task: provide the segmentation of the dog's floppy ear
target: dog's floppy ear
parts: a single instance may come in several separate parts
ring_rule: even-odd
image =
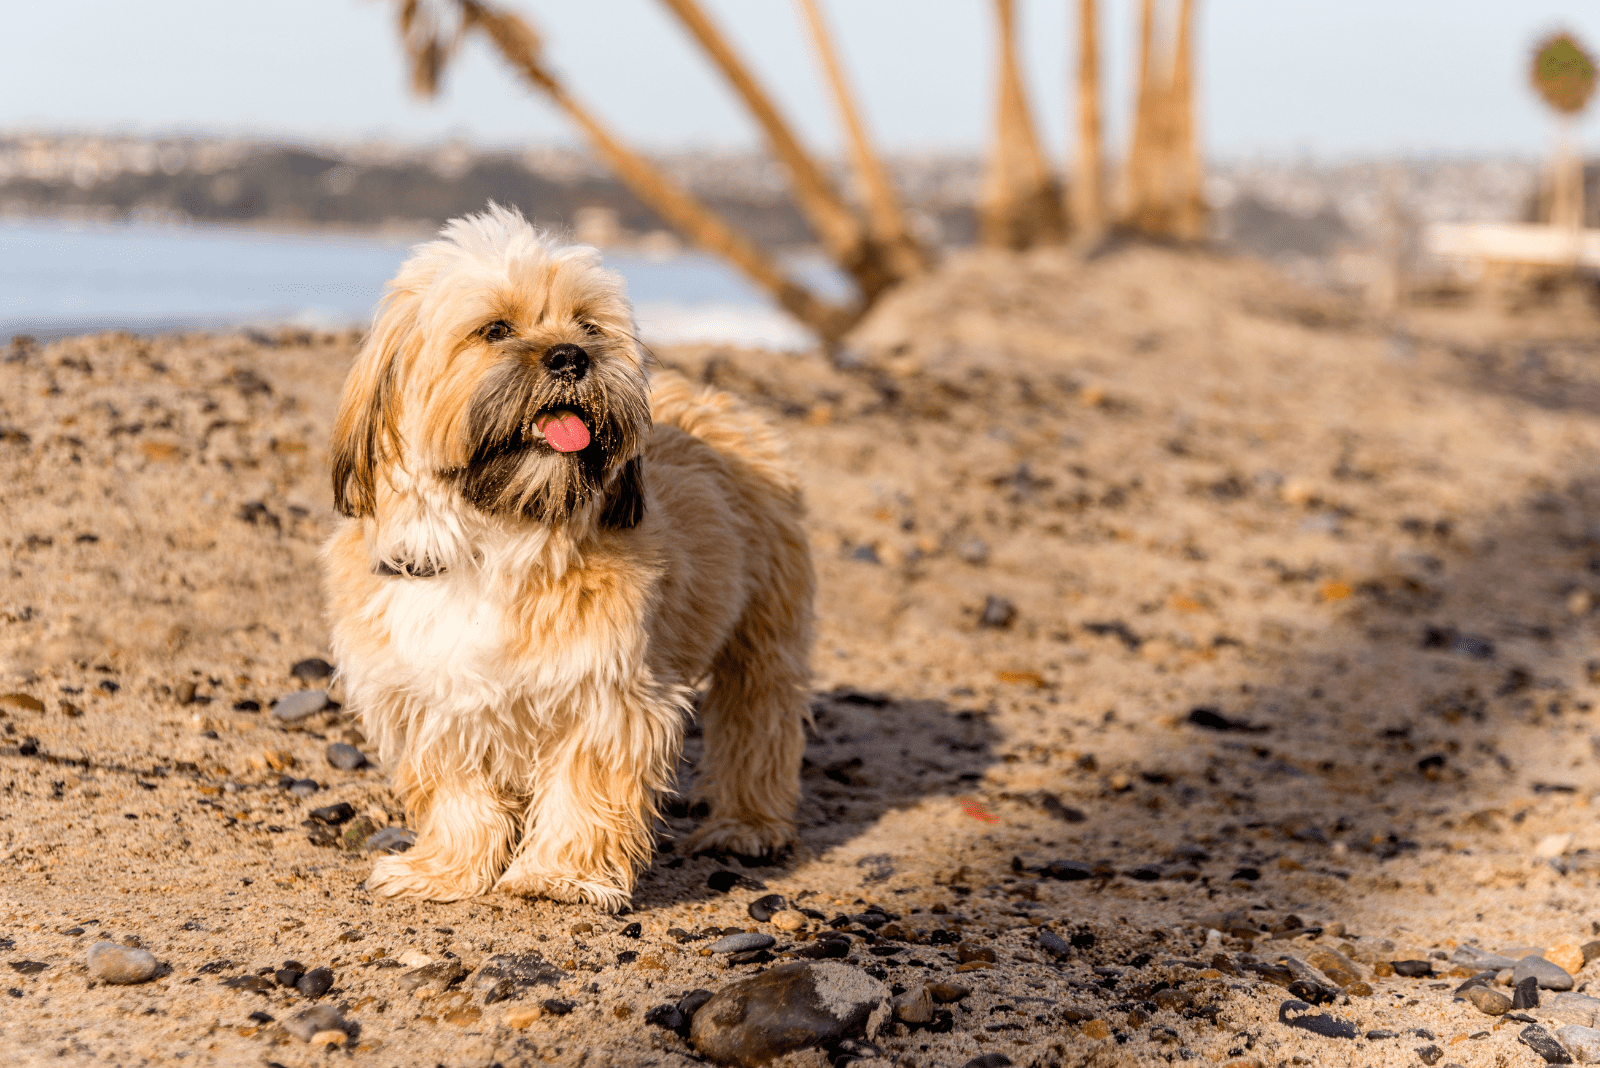
[[[626,463],[607,492],[607,499],[600,517],[600,524],[603,529],[624,530],[637,526],[644,516],[645,506],[641,456],[635,456]]]
[[[346,380],[330,447],[329,456],[336,509],[348,517],[371,516],[376,509],[378,468],[398,449],[397,365],[401,349],[414,334],[413,301],[397,293],[390,297]]]

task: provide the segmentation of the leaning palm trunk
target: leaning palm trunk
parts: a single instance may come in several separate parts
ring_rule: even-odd
[[[1122,223],[1130,229],[1156,237],[1196,240],[1204,234],[1202,176],[1194,116],[1193,67],[1193,0],[1181,0],[1176,37],[1170,49],[1157,41],[1154,0],[1143,0],[1141,18],[1139,87],[1133,136],[1124,171]]]
[[[1169,167],[1173,179],[1170,189],[1172,235],[1182,240],[1199,240],[1205,233],[1205,213],[1203,190],[1203,173],[1198,144],[1194,87],[1193,41],[1195,0],[1180,0],[1181,6],[1174,61],[1172,89],[1168,101],[1171,156]]]
[[[1079,0],[1079,28],[1077,84],[1077,152],[1071,192],[1072,218],[1075,225],[1077,240],[1087,243],[1097,240],[1105,229],[1104,161],[1102,139],[1098,53],[1097,0]]]
[[[539,60],[540,42],[530,27],[519,17],[474,0],[454,0],[462,22],[454,38],[446,40],[436,27],[424,24],[418,0],[402,0],[400,16],[402,37],[414,63],[414,86],[420,93],[431,94],[461,35],[472,28],[482,29],[509,63],[536,89],[543,93],[583,129],[595,149],[639,199],[648,204],[694,243],[731,263],[827,343],[838,340],[860,316],[860,308],[845,308],[825,302],[784,274],[764,253],[643,157],[622,144],[584,105],[580,104]]]
[[[832,260],[850,273],[869,302],[905,276],[895,272],[883,247],[871,237],[812,156],[806,151],[776,106],[696,0],[663,0],[692,34],[746,104],[767,135],[772,150],[789,170],[797,202]]]
[[[1141,8],[1139,76],[1132,137],[1124,167],[1123,221],[1129,228],[1148,233],[1161,233],[1165,221],[1162,217],[1159,194],[1161,145],[1164,138],[1161,128],[1166,110],[1163,105],[1164,87],[1159,84],[1155,56],[1155,14],[1153,0],[1143,0]]]
[[[980,203],[980,238],[989,247],[1023,250],[1036,245],[1063,243],[1067,228],[1059,186],[1046,161],[1032,122],[1016,50],[1014,0],[994,0],[1000,45],[999,84],[995,138]]]
[[[881,243],[892,270],[903,278],[925,272],[931,265],[931,253],[909,232],[905,213],[885,167],[873,147],[854,97],[848,85],[817,0],[798,0],[826,74],[837,107],[848,134],[852,161],[866,206],[869,225],[873,238]]]

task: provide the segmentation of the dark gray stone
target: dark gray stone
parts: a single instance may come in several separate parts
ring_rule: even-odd
[[[1514,967],[1517,962],[1515,959],[1488,952],[1473,946],[1461,946],[1456,948],[1450,959],[1450,963],[1471,968],[1478,971],[1498,971]]]
[[[322,787],[314,780],[308,779],[294,780],[287,788],[289,793],[294,797],[304,799],[315,795]]]
[[[467,976],[466,969],[456,960],[442,960],[419,967],[405,973],[398,980],[400,988],[408,993],[423,989],[429,989],[437,993],[441,993],[460,982]]]
[[[304,996],[311,998],[319,998],[333,986],[334,976],[330,969],[323,967],[318,967],[307,972],[296,982],[296,989]]]
[[[1430,977],[1433,973],[1431,961],[1423,960],[1390,961],[1390,963],[1396,974],[1404,977],[1413,978]]]
[[[498,1001],[520,989],[540,985],[556,985],[567,975],[561,969],[543,959],[536,951],[518,954],[497,954],[486,960],[470,978],[469,985],[472,990],[482,990],[492,993],[503,984],[507,984]]]
[[[328,707],[329,701],[327,693],[322,690],[304,690],[287,694],[279,698],[274,704],[271,711],[272,716],[281,723],[295,723]]]
[[[1512,1009],[1520,1009],[1537,1008],[1540,1003],[1538,981],[1537,977],[1529,975],[1523,978],[1515,984],[1511,1005]]]
[[[1579,1064],[1593,1064],[1600,1063],[1600,1030],[1587,1026],[1570,1024],[1556,1029],[1555,1036]]]
[[[146,950],[129,947],[105,940],[92,945],[87,954],[87,965],[91,975],[103,982],[120,985],[142,983],[154,976],[159,966],[157,959]]]
[[[743,933],[722,937],[711,943],[706,948],[716,954],[739,953],[767,949],[774,945],[776,940],[773,936],[762,933]]]
[[[748,905],[747,910],[748,915],[759,922],[768,922],[773,915],[788,908],[788,903],[782,895],[776,894],[769,894],[754,900]]]
[[[379,830],[367,839],[363,849],[368,852],[401,853],[409,849],[416,841],[416,833],[409,829],[397,827],[387,827]]]
[[[334,671],[333,666],[323,659],[313,657],[296,662],[291,669],[290,674],[294,677],[306,682],[316,682],[333,677]]]
[[[694,1014],[690,1042],[699,1053],[718,1063],[754,1068],[788,1052],[835,1044],[848,1037],[865,1036],[873,1014],[888,1002],[889,988],[861,970],[835,961],[780,965],[758,975],[724,987]]]
[[[1354,1039],[1357,1034],[1356,1028],[1348,1022],[1330,1015],[1310,1013],[1312,1005],[1297,999],[1289,999],[1280,1004],[1279,1023],[1327,1038]]]
[[[1564,969],[1540,956],[1528,955],[1519,960],[1514,967],[1512,981],[1517,984],[1530,977],[1535,978],[1540,989],[1556,991],[1570,991],[1574,985],[1573,976]]]
[[[1415,1051],[1424,1064],[1430,1066],[1436,1065],[1443,1055],[1443,1051],[1437,1046],[1432,1044],[1415,1049]]]
[[[1519,1033],[1518,1040],[1529,1047],[1547,1063],[1563,1065],[1574,1063],[1572,1056],[1545,1028],[1536,1023],[1527,1026]]]
[[[343,743],[333,743],[328,746],[325,753],[326,760],[331,766],[343,770],[356,770],[368,764],[367,758],[361,751],[354,746]]]
[[[1071,952],[1071,946],[1056,933],[1046,928],[1038,928],[1037,941],[1041,948],[1052,957],[1058,959],[1067,957]]]
[[[272,980],[260,975],[241,975],[221,980],[221,985],[232,989],[250,991],[260,993],[272,993],[276,988]]]
[[[328,1031],[339,1031],[348,1034],[349,1025],[335,1007],[327,1005],[320,1005],[307,1008],[297,1012],[284,1020],[281,1025],[286,1032],[304,1042],[309,1042],[318,1033]]]
[[[1009,600],[992,595],[988,595],[978,621],[980,627],[999,629],[1008,629],[1017,618],[1017,609]]]

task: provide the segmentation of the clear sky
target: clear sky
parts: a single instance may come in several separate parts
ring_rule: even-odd
[[[464,51],[438,102],[409,98],[387,0],[52,0],[0,8],[6,57],[0,64],[0,130],[22,128],[264,134],[311,138],[386,136],[417,142],[458,135],[484,144],[577,143],[561,115],[521,88],[481,45]],[[1341,157],[1398,154],[1544,153],[1555,126],[1526,85],[1529,46],[1544,31],[1567,26],[1600,50],[1600,3],[1595,0],[1200,0],[1203,137],[1210,155]],[[656,0],[511,0],[544,32],[549,57],[574,89],[632,141],[648,147],[749,146],[758,140],[745,114]],[[989,125],[994,44],[987,0],[824,0],[878,140],[889,149],[980,149]],[[836,129],[791,0],[703,0],[752,59],[810,142],[825,150],[839,145]],[[1040,129],[1058,151],[1063,146],[1075,0],[1020,0],[1028,72]],[[1117,140],[1125,127],[1137,0],[1101,0],[1109,129]],[[1599,101],[1581,126],[1590,151],[1600,151]]]

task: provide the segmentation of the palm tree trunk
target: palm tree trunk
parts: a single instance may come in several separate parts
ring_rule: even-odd
[[[859,109],[847,82],[817,0],[798,0],[821,61],[839,112],[848,134],[853,164],[867,208],[868,223],[874,238],[882,244],[891,267],[899,276],[908,277],[925,272],[931,265],[931,254],[910,233],[903,208],[881,159],[874,150]]]
[[[1172,204],[1173,236],[1183,240],[1195,241],[1203,238],[1205,230],[1205,211],[1203,185],[1203,169],[1198,144],[1196,107],[1194,87],[1194,24],[1195,0],[1180,0],[1181,6],[1175,50],[1173,79],[1170,97],[1170,126],[1172,133],[1172,157],[1169,164],[1175,179]]]
[[[1139,76],[1132,136],[1124,166],[1123,222],[1133,230],[1153,233],[1159,221],[1155,205],[1159,153],[1162,91],[1158,84],[1154,53],[1155,17],[1153,0],[1142,0],[1140,33]]]
[[[663,0],[700,44],[740,96],[764,130],[773,151],[789,170],[797,201],[830,257],[853,277],[868,301],[901,279],[888,265],[883,250],[869,235],[811,155],[804,148],[776,106],[696,0]]]
[[[980,205],[980,238],[989,247],[1023,250],[1036,245],[1062,243],[1067,230],[1059,187],[1039,145],[1031,117],[1016,48],[1014,0],[995,0],[999,52],[999,86],[994,140]]]
[[[536,89],[545,94],[585,132],[596,151],[632,191],[701,248],[730,262],[827,343],[836,341],[860,318],[861,308],[843,308],[824,301],[785,275],[765,254],[639,154],[624,146],[589,110],[576,100],[538,59],[536,36],[518,16],[496,10],[473,0],[462,0],[462,9],[492,39],[508,62]]]
[[[1079,242],[1091,243],[1099,238],[1105,228],[1104,160],[1102,138],[1098,52],[1097,0],[1079,0],[1078,68],[1077,73],[1077,154],[1072,186],[1072,217]]]

